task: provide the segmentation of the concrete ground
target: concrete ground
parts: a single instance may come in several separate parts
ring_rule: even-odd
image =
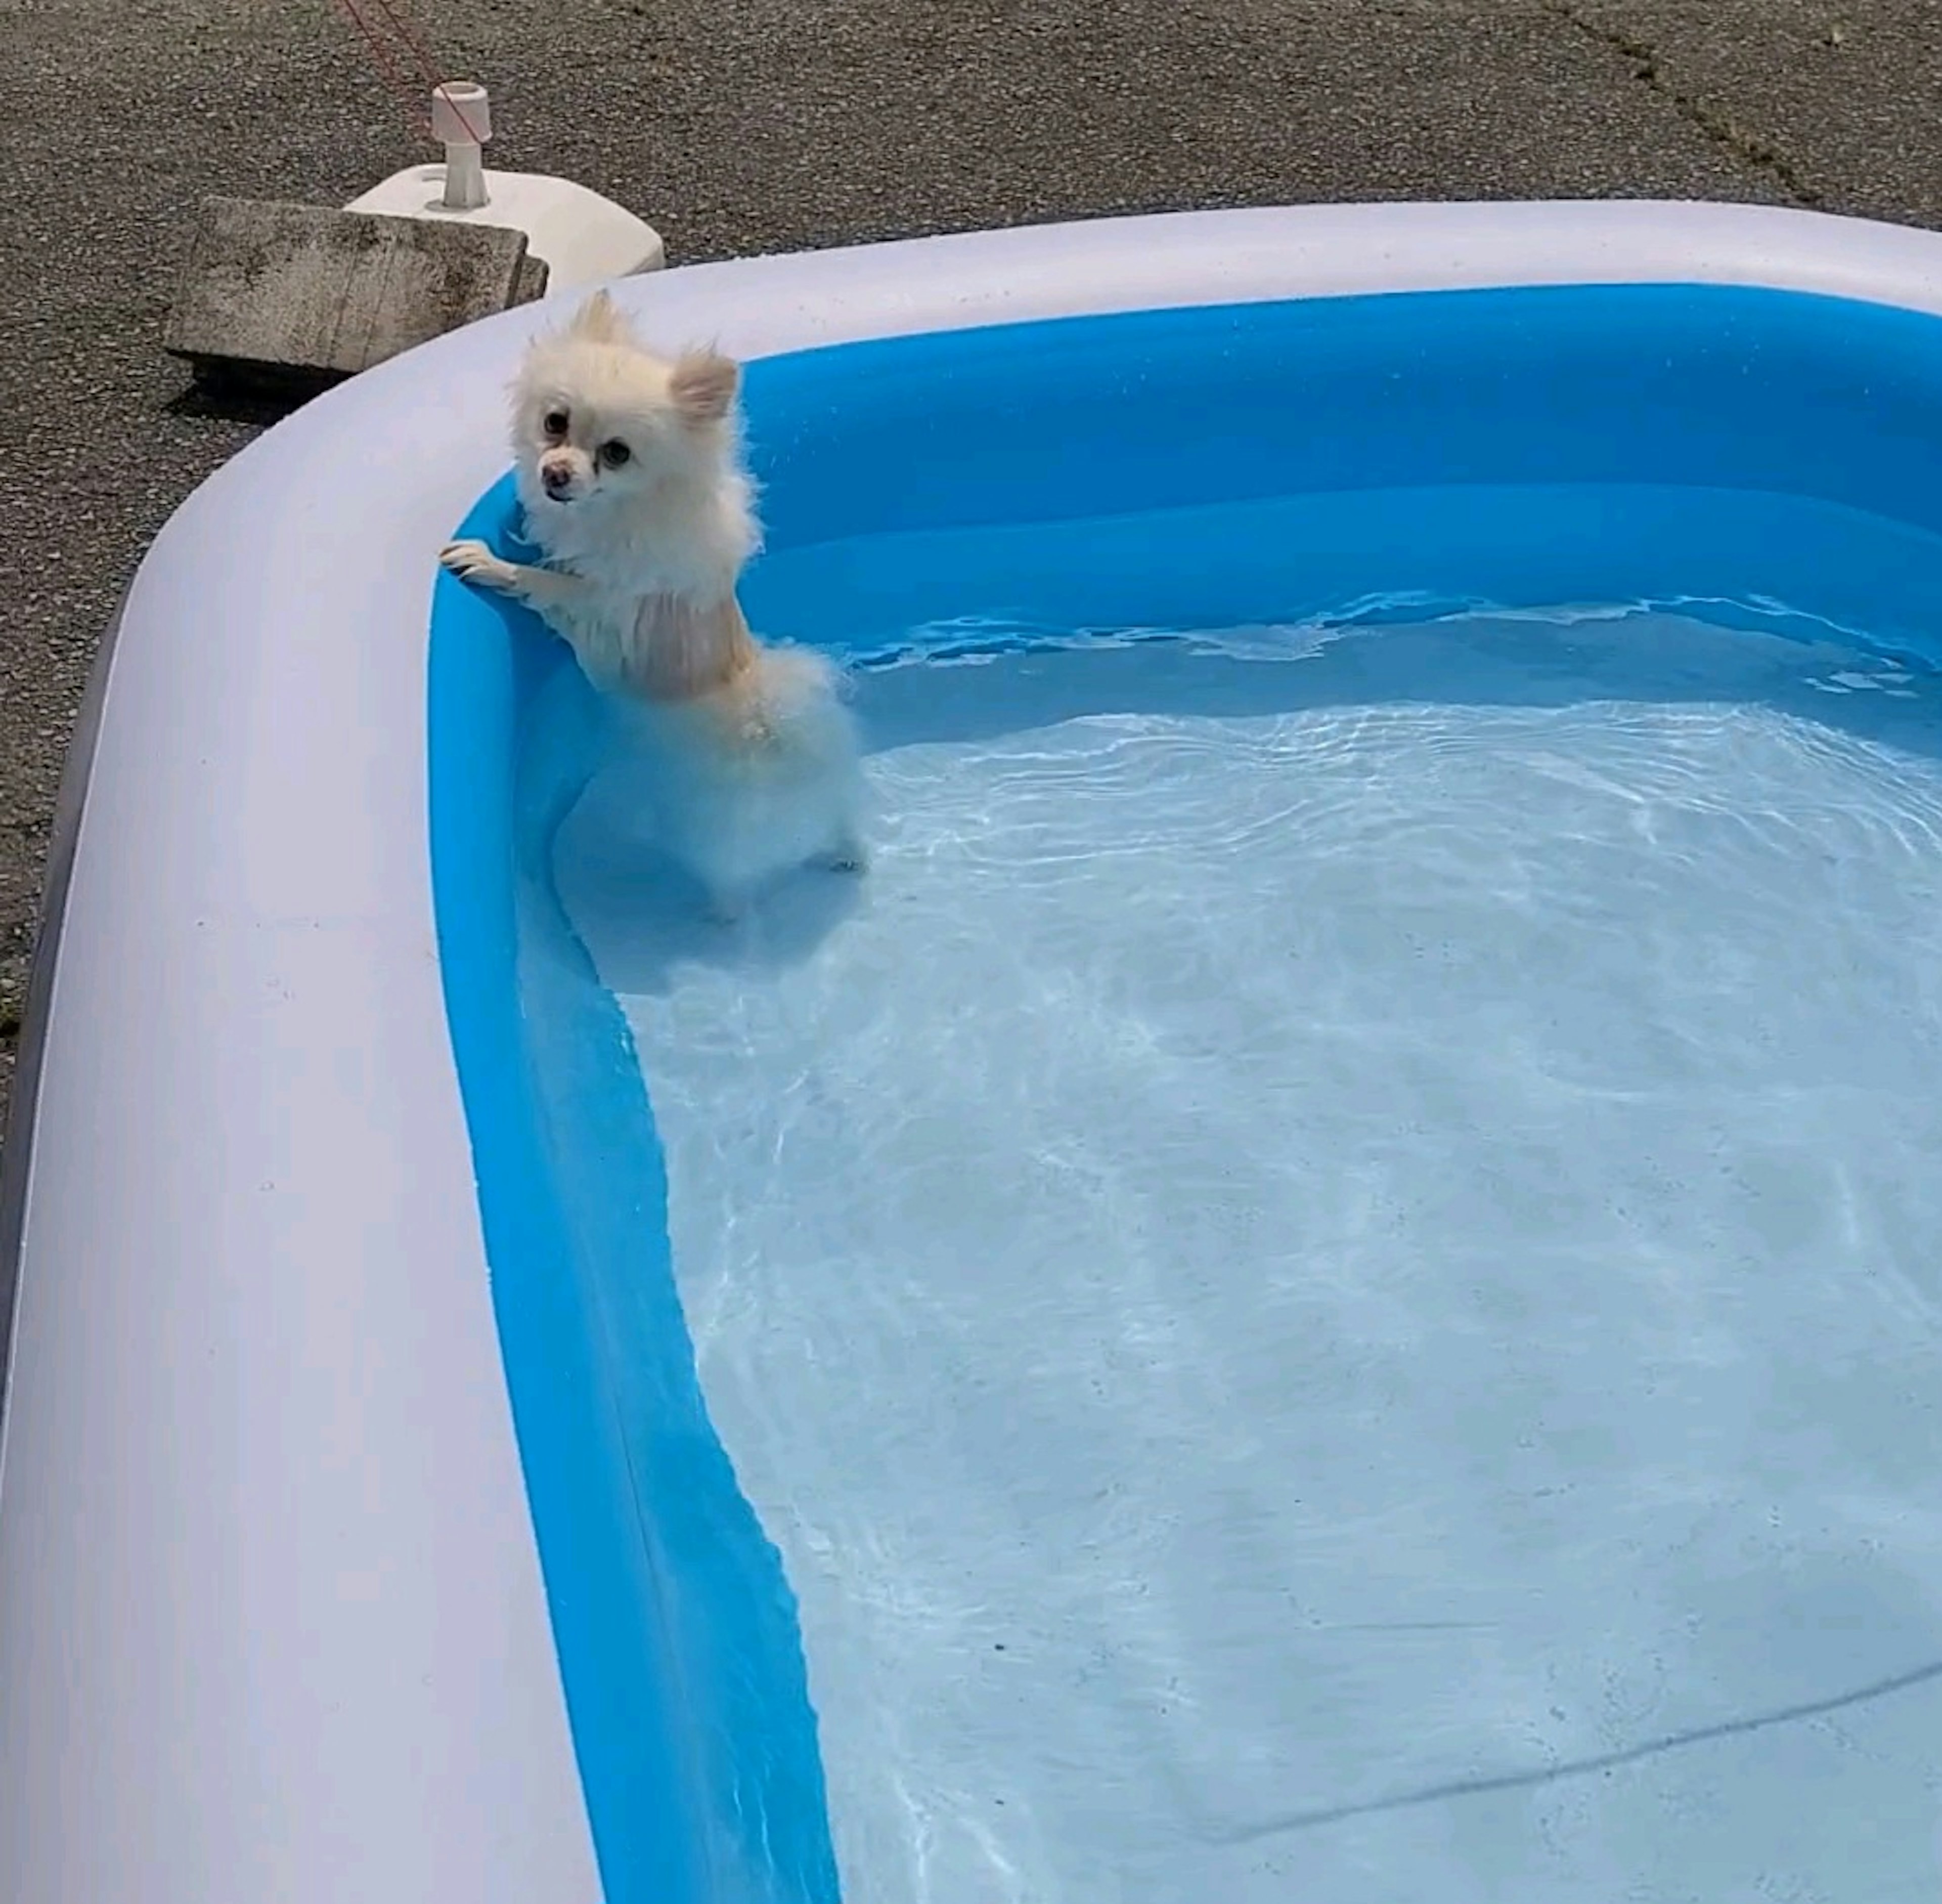
[[[1942,225],[1942,17],[1932,0],[409,0],[406,8],[451,73],[492,87],[498,164],[573,176],[639,210],[664,232],[672,262],[975,226],[1138,210],[1322,200],[1610,195],[1753,198]],[[211,192],[341,203],[396,167],[427,156],[342,13],[326,0],[0,0],[0,593],[11,612],[0,655],[0,1072],[9,1068],[62,750],[98,633],[150,537],[185,493],[262,425],[202,413],[158,344],[179,233],[199,197]]]

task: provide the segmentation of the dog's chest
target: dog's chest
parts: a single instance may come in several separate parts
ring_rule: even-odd
[[[639,638],[637,631],[641,605],[639,596],[591,585],[571,602],[559,604],[549,618],[574,649],[584,669],[598,685],[612,689],[623,686],[635,670]]]

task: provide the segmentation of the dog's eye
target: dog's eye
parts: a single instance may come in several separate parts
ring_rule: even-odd
[[[556,409],[547,412],[543,419],[543,430],[548,437],[563,437],[568,430],[570,419],[568,413],[565,409]]]
[[[617,468],[627,463],[631,458],[631,449],[626,443],[617,439],[601,444],[598,453],[600,461],[609,468]]]

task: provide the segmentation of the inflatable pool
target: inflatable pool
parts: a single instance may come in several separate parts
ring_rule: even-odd
[[[596,710],[537,625],[438,573],[454,526],[510,532],[501,393],[536,317],[528,309],[466,330],[354,380],[269,432],[185,502],[149,550],[103,647],[65,786],[5,1162],[0,1295],[9,1339],[0,1473],[0,1839],[19,1902],[832,1904],[844,1887],[794,1556],[716,1433],[670,1261],[664,1166],[626,1019],[552,891],[553,839],[581,782]],[[1033,633],[1415,621],[1475,605],[1656,604],[1723,628],[1856,631],[1912,669],[1935,659],[1942,547],[1942,238],[1791,211],[1619,203],[1239,211],[1020,230],[679,269],[616,289],[657,339],[715,338],[749,363],[746,404],[769,539],[747,595],[758,627],[870,657],[1030,652]],[[1225,1879],[1227,1896],[1288,1895],[1260,1844],[1336,1814],[1303,1786]],[[1043,1896],[994,1838],[988,1897]],[[1649,1715],[1573,1763],[1613,1762],[1674,1723]],[[1525,1875],[1450,1896],[1578,1894]],[[1159,1898],[1103,1863],[1093,1896]]]

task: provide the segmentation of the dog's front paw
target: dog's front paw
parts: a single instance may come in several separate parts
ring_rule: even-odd
[[[484,542],[473,538],[452,541],[442,550],[440,559],[443,566],[454,575],[474,584],[503,592],[512,592],[516,587],[517,572],[514,566],[495,556]]]

